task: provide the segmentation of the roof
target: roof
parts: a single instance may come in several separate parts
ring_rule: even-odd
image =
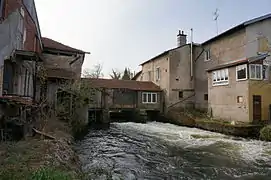
[[[248,63],[252,63],[256,61],[262,60],[269,56],[268,54],[263,54],[259,55],[248,58],[236,61],[227,63],[225,64],[221,64],[207,70],[207,72],[208,72],[221,69],[225,68],[229,68],[235,66]]]
[[[249,20],[242,23],[229,29],[222,33],[202,43],[202,45],[206,44],[223,37],[225,36],[233,33],[244,28],[249,25],[265,20],[269,18],[271,18],[271,13],[266,15],[265,15]]]
[[[142,71],[142,70],[138,72],[137,72],[131,80],[135,80],[141,75]]]
[[[82,53],[82,54],[85,53],[87,53],[83,51],[78,49],[73,48],[67,45],[65,45],[61,43],[51,39],[50,38],[42,37],[42,41],[44,46],[44,48],[54,49],[58,50],[71,52]]]
[[[53,78],[66,79],[71,79],[75,78],[76,75],[75,72],[60,68],[46,68],[46,71],[47,77]]]
[[[30,106],[28,105],[33,105],[33,103],[32,99],[28,98],[28,97],[12,96],[1,96],[0,99],[0,101],[6,103],[6,102],[10,102],[21,105],[25,105]]]
[[[89,82],[93,88],[99,88],[118,89],[126,89],[140,91],[161,91],[160,87],[153,83],[154,82],[146,81],[142,81],[126,80],[108,79],[100,79],[88,78],[84,78],[81,80],[85,80],[89,81]]]
[[[181,46],[173,48],[163,52],[164,53],[161,53],[154,57],[146,61],[139,65],[141,65],[141,66],[154,60],[158,58],[166,55],[170,52],[179,48],[189,45],[191,45],[191,43],[187,43],[189,44],[185,44]],[[193,46],[198,46],[201,44],[193,43]]]

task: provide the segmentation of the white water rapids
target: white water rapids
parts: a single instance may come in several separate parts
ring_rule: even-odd
[[[271,179],[271,143],[228,136],[222,134],[205,131],[193,128],[180,127],[175,125],[155,122],[151,122],[146,124],[132,123],[115,123],[107,130],[90,130],[89,134],[81,141],[77,143],[76,148],[80,156],[85,172],[89,174],[89,179],[189,179],[193,180],[202,179],[223,179],[227,180],[234,179]]]

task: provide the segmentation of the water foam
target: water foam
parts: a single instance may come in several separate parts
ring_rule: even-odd
[[[120,127],[121,129],[131,131],[136,131],[148,136],[152,136],[153,137],[167,142],[175,146],[180,146],[184,148],[199,148],[205,146],[210,146],[216,143],[224,143],[226,144],[224,148],[229,154],[237,154],[241,156],[240,158],[250,161],[254,161],[255,162],[259,160],[264,161],[271,165],[271,143],[255,140],[250,140],[241,138],[237,139],[230,136],[223,135],[223,134],[206,131],[194,128],[190,128],[178,126],[170,124],[154,122],[151,122],[146,124],[130,123],[116,123],[115,125]],[[227,147],[228,144],[231,147]]]

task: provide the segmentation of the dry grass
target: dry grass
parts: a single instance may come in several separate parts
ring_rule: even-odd
[[[72,148],[70,144],[72,137],[69,133],[69,129],[65,123],[55,120],[51,121],[47,123],[44,129],[47,133],[56,137],[56,140],[46,140],[41,137],[37,136],[34,138],[29,138],[23,141],[15,142],[4,143],[0,144],[0,179],[12,179],[21,180],[28,179],[35,176],[35,177],[42,176],[44,180],[51,175],[55,177],[65,177],[65,179],[81,179],[78,177],[80,174],[80,164],[78,164],[79,161]],[[52,178],[52,180],[56,180],[59,178]]]

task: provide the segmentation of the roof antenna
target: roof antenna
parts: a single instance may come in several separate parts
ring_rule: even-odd
[[[217,36],[218,34],[218,19],[219,15],[218,8],[215,9],[217,10],[213,13],[214,17],[214,21],[216,21],[216,26]]]

